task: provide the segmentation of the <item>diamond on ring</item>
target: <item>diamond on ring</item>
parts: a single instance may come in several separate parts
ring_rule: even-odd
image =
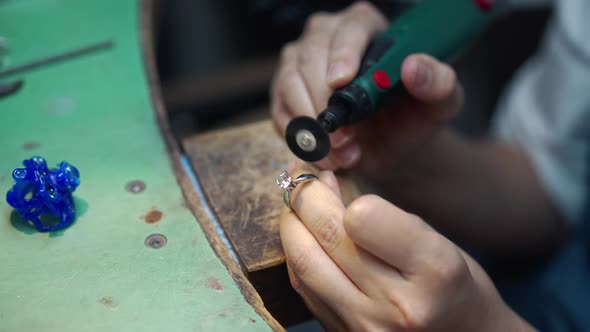
[[[286,172],[288,171],[284,171],[278,175],[275,180],[276,184],[282,189],[284,190],[283,197],[284,202],[289,209],[291,208],[290,199],[290,193],[298,184],[306,182],[312,180],[318,180],[317,176],[310,174],[302,174],[298,176],[294,179]]]
[[[293,179],[292,178],[286,171],[281,172],[276,178],[276,183],[281,189],[286,190],[291,187],[293,183]]]

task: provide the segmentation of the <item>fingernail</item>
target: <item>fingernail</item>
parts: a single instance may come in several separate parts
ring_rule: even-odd
[[[361,151],[359,144],[352,144],[338,151],[334,151],[334,158],[338,166],[342,168],[348,168],[354,165],[360,159]]]
[[[323,171],[318,174],[318,178],[328,186],[335,193],[340,197],[340,193],[338,181],[333,171]]]
[[[339,148],[343,146],[347,143],[352,140],[353,136],[353,131],[348,129],[345,127],[341,128],[339,128],[336,132],[332,133],[330,138],[331,144],[333,148]]]
[[[325,158],[313,164],[317,166],[317,167],[323,170],[334,170],[337,168],[335,164],[329,158]]]
[[[297,161],[293,160],[288,163],[286,167],[286,171],[289,173],[293,172],[297,167],[298,163]]]
[[[309,164],[308,163],[301,160],[293,160],[288,163],[286,168],[285,170],[289,173],[296,172],[294,171],[300,170],[309,171],[313,171],[313,167]]]
[[[329,66],[328,72],[327,75],[327,79],[329,83],[332,83],[341,79],[345,77],[349,74],[350,68],[350,67],[347,62],[343,61],[337,61]]]
[[[325,171],[321,171],[318,175],[318,178],[323,182],[327,184],[328,186],[332,187],[337,181],[333,171],[329,170],[323,170]]]
[[[416,60],[416,62],[414,72],[414,83],[417,88],[422,88],[427,86],[430,80],[431,76],[431,71],[429,67],[422,62],[418,60]]]

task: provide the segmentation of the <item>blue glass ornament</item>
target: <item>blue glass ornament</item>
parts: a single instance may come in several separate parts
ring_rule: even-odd
[[[57,168],[49,169],[44,158],[36,156],[22,162],[25,168],[16,168],[12,174],[15,184],[7,193],[6,198],[7,202],[18,211],[22,218],[32,223],[39,232],[47,232],[59,230],[67,227],[73,223],[76,215],[75,206],[72,194],[80,183],[80,174],[76,167],[64,161],[58,164]],[[39,217],[47,213],[57,217],[60,221],[52,225],[45,225]]]

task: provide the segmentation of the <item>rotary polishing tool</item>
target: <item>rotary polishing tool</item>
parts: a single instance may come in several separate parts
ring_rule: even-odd
[[[329,99],[327,108],[316,119],[309,117],[298,117],[291,120],[286,130],[286,140],[289,147],[294,154],[303,160],[310,162],[321,160],[328,154],[331,146],[329,134],[342,126],[356,123],[367,118],[377,111],[381,99],[390,94],[394,88],[401,86],[401,64],[407,56],[414,53],[425,53],[440,59],[447,57],[477,35],[499,10],[499,0],[423,0],[406,10],[387,30],[377,37],[368,48],[363,59],[356,78],[349,84],[335,91]]]

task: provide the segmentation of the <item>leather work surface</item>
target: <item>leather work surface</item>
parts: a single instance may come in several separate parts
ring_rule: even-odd
[[[295,316],[299,315],[293,307],[299,303],[295,293],[291,289],[284,264],[285,260],[279,237],[279,214],[284,205],[281,190],[275,183],[275,177],[284,170],[289,161],[296,159],[284,142],[275,132],[270,121],[266,120],[251,124],[208,132],[185,139],[183,145],[210,207],[226,234],[241,262],[242,268],[262,298],[266,306],[277,319],[283,323],[299,320]],[[359,193],[352,180],[346,177],[339,176],[343,198],[347,203]]]

